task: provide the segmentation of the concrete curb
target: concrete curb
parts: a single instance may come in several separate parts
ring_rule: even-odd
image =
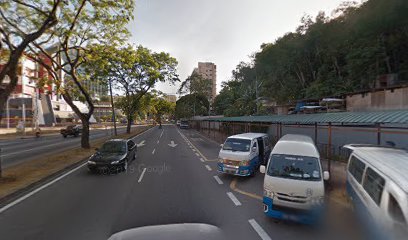
[[[20,189],[1,198],[0,199],[0,208],[1,208],[21,197],[25,195],[39,187],[50,182],[55,179],[67,172],[79,166],[84,163],[88,160],[88,157],[87,157],[60,170],[37,181],[32,183],[27,186]],[[153,126],[151,127],[146,129],[139,133],[132,136],[127,139],[129,139],[133,138],[139,135],[152,128]]]

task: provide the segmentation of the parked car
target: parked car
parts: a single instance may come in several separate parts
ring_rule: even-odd
[[[122,139],[113,139],[104,143],[100,149],[96,149],[96,153],[92,155],[89,159],[87,163],[88,167],[91,172],[103,171],[120,170],[126,171],[128,167],[129,162],[133,161],[136,158],[137,146],[132,140]]]
[[[188,129],[189,127],[189,122],[186,120],[181,120],[180,123],[180,127],[179,125],[180,129]]]
[[[277,143],[272,150],[267,167],[261,165],[260,172],[265,173],[264,182],[264,187],[263,202],[265,215],[277,219],[288,220],[305,224],[316,224],[322,219],[324,211],[324,199],[325,195],[324,184],[324,180],[329,180],[329,172],[323,172],[321,165],[319,153],[312,139],[308,136],[292,134],[284,135]]]
[[[351,150],[347,168],[347,178],[346,189],[355,211],[363,224],[370,239],[405,239],[408,235],[408,151],[393,148],[363,145],[346,145],[344,148]]]
[[[267,134],[261,133],[246,133],[231,136],[226,139],[225,143],[221,145],[221,149],[219,153],[218,172],[241,176],[247,176],[254,175],[260,165],[266,163],[270,153],[271,149],[269,138]]]
[[[65,138],[68,136],[72,136],[77,137],[82,133],[82,125],[70,125],[60,130],[61,135]]]

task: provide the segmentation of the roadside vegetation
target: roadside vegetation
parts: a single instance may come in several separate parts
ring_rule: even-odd
[[[91,85],[96,84],[108,86],[109,81],[113,81],[116,89],[125,96],[128,103],[127,119],[129,132],[136,106],[142,96],[154,88],[155,83],[167,81],[173,82],[178,80],[176,72],[177,61],[167,53],[162,52],[157,53],[141,46],[137,47],[125,44],[130,34],[126,26],[133,18],[135,4],[133,0],[102,1],[81,0],[67,1],[57,0],[53,1],[31,0],[27,1],[7,0],[0,0],[0,62],[5,64],[0,70],[0,84],[4,87],[0,88],[0,113],[3,113],[6,101],[16,87],[18,80],[19,61],[23,56],[31,58],[45,68],[47,72],[37,83],[39,89],[54,84],[56,93],[60,94],[81,121],[83,128],[81,139],[81,146],[89,149],[89,130],[90,120],[94,111],[94,103],[99,100],[93,98]],[[88,112],[83,112],[74,102],[81,101],[88,107]]]
[[[359,4],[355,2],[344,2],[328,16],[322,12],[313,18],[307,15],[303,17],[295,32],[290,32],[279,38],[275,42],[262,44],[261,49],[252,56],[252,61],[248,63],[241,62],[232,73],[231,80],[222,84],[222,89],[215,100],[214,106],[215,114],[222,114],[230,116],[265,114],[260,102],[263,98],[281,105],[299,99],[310,98],[314,99],[329,96],[336,96],[346,93],[373,88],[377,77],[387,75],[401,81],[408,81],[408,13],[408,0],[369,0]]]

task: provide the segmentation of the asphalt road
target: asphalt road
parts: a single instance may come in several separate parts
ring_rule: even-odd
[[[130,164],[127,172],[112,175],[90,174],[85,166],[80,167],[54,183],[30,196],[5,208],[0,208],[0,227],[1,239],[87,239],[106,239],[114,233],[131,228],[163,224],[184,223],[205,223],[219,227],[225,235],[226,239],[339,239],[351,239],[347,231],[338,227],[332,227],[327,224],[317,227],[311,227],[290,223],[276,222],[264,216],[261,201],[253,196],[236,191],[241,187],[254,194],[262,194],[262,175],[258,173],[255,177],[236,180],[230,176],[216,174],[216,159],[219,146],[190,130],[179,130],[174,126],[167,125],[161,129],[153,128],[135,138],[135,142],[145,144],[139,147],[137,159]],[[237,189],[233,190],[229,184],[233,181],[237,182]]]
[[[4,139],[0,140],[0,144],[2,164],[3,168],[5,168],[27,161],[49,154],[56,153],[60,151],[69,149],[80,146],[80,141],[81,137],[68,136],[67,138],[63,138],[61,134],[52,134],[50,135],[46,135],[39,138],[32,138]],[[109,136],[113,134],[113,129],[96,129],[90,131],[90,139],[92,140]],[[127,128],[121,127],[117,129],[118,133],[125,133]]]

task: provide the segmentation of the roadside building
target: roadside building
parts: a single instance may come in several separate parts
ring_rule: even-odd
[[[27,54],[24,54],[19,61],[17,72],[18,78],[17,86],[12,93],[6,103],[5,110],[3,113],[0,126],[3,127],[15,127],[19,122],[23,121],[26,127],[34,126],[36,123],[41,126],[51,126],[63,122],[72,122],[77,118],[70,106],[66,103],[62,96],[57,90],[57,86],[53,83],[48,84],[46,83],[40,87],[38,87],[41,80],[46,79],[50,77],[45,67],[35,61],[34,57]],[[101,96],[106,95],[107,89],[100,84],[94,83],[90,83],[86,85],[90,90],[93,99],[97,99]],[[87,105],[75,100],[75,104],[83,111],[87,111]],[[67,80],[62,70],[59,77],[63,79]],[[44,58],[43,62],[51,64],[51,60]],[[10,80],[7,76],[3,83],[8,84]],[[6,63],[0,62],[0,68]],[[65,80],[60,84],[64,87]]]
[[[196,67],[193,72],[195,72],[202,76],[205,79],[207,79],[211,81],[211,85],[206,94],[207,98],[209,99],[211,103],[213,102],[216,96],[216,81],[217,83],[216,76],[216,66],[214,63],[208,62],[200,62],[199,61],[197,69]]]
[[[346,95],[346,99],[347,111],[355,112],[356,111],[368,111],[391,110],[408,110],[408,85],[402,85],[400,86],[388,87],[380,89],[369,91],[364,91],[352,93]]]

